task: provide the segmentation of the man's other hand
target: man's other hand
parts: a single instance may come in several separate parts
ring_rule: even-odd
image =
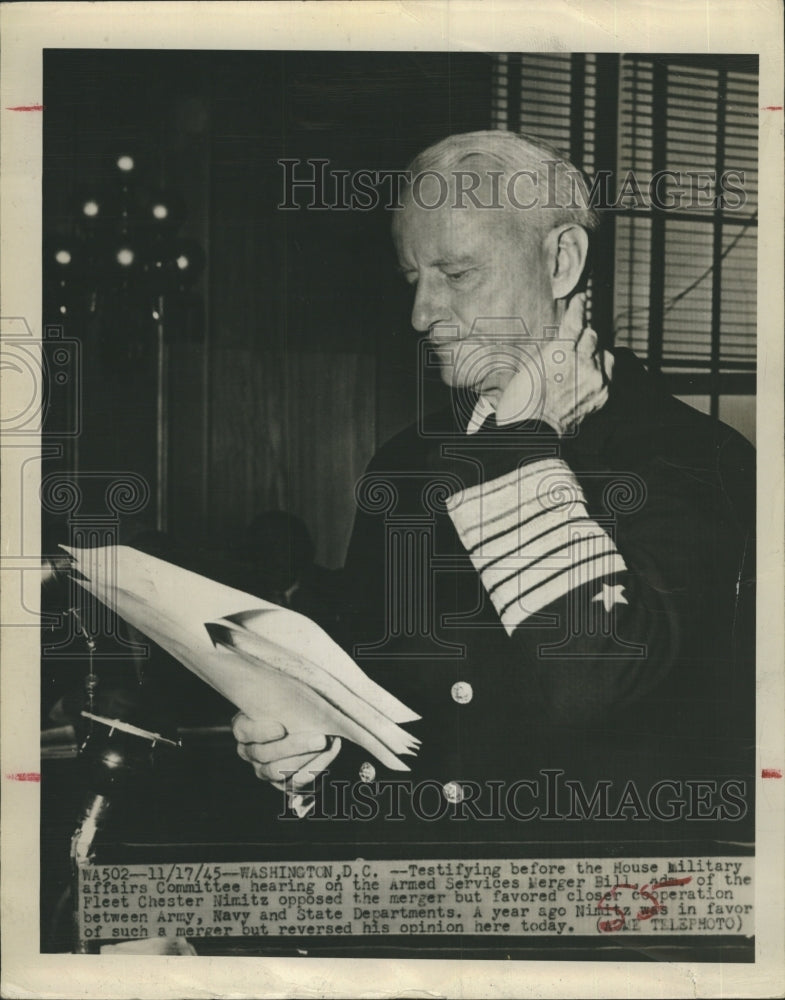
[[[539,342],[530,369],[525,360],[522,370],[510,381],[501,397],[496,413],[497,424],[501,425],[539,418],[563,436],[574,430],[586,416],[602,407],[607,400],[614,358],[608,351],[598,351],[597,333],[585,323],[586,293],[580,293],[572,298],[565,312],[559,331],[558,340],[554,341],[551,349],[546,342]]]
[[[257,777],[270,782],[277,788],[291,790],[302,788],[312,783],[318,774],[325,770],[341,750],[341,739],[313,732],[289,733],[281,723],[272,719],[252,719],[241,712],[232,719],[232,731],[238,745],[237,750],[240,757],[251,764]]]

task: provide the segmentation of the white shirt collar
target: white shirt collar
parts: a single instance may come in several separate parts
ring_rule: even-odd
[[[476,404],[467,424],[465,434],[470,435],[477,433],[489,416],[495,413],[496,407],[490,399],[484,396],[480,396]]]

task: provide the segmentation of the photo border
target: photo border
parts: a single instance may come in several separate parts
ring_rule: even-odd
[[[417,2],[273,2],[265,3],[166,2],[32,3],[4,4],[0,10],[2,237],[0,305],[4,336],[22,335],[32,346],[41,339],[41,253],[42,52],[46,48],[290,49],[311,50],[589,51],[756,53],[760,56],[760,203],[767,206],[758,223],[758,531],[756,869],[756,961],[754,965],[546,962],[344,959],[217,958],[44,955],[39,954],[38,875],[39,783],[28,778],[40,771],[37,582],[40,516],[36,505],[39,441],[2,440],[2,621],[7,623],[2,635],[2,829],[3,995],[10,997],[184,997],[229,994],[240,997],[411,995],[456,996],[769,996],[781,993],[785,963],[785,781],[761,777],[766,772],[782,774],[785,759],[783,601],[783,110],[782,5],[777,1],[610,3],[599,0],[536,0],[527,3]],[[25,403],[2,393],[5,415]]]

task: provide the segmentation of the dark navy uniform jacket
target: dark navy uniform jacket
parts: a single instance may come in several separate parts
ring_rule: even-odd
[[[754,450],[738,432],[672,398],[630,351],[618,349],[607,405],[584,420],[576,435],[561,438],[535,421],[498,428],[492,416],[477,434],[465,435],[466,414],[442,413],[407,429],[379,450],[357,490],[358,511],[346,566],[351,611],[347,646],[364,669],[422,717],[407,727],[423,741],[407,775],[389,771],[347,743],[327,777],[371,783],[396,779],[429,785],[419,804],[435,813],[436,789],[453,805],[474,784],[470,797],[487,796],[489,783],[504,791],[517,782],[515,812],[538,818],[549,808],[542,791],[547,782],[575,780],[587,798],[605,781],[612,813],[629,781],[636,785],[621,816],[629,820],[689,818],[699,821],[750,819],[754,734]],[[564,808],[574,810],[574,793]]]

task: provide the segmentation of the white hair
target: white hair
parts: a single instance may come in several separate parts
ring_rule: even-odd
[[[600,225],[600,214],[591,206],[589,188],[585,175],[550,144],[533,136],[498,130],[487,130],[452,135],[420,152],[408,167],[412,178],[431,172],[438,173],[466,169],[466,160],[479,157],[497,162],[502,173],[503,183],[498,186],[506,206],[514,209],[528,207],[510,201],[506,185],[520,172],[526,172],[537,192],[535,210],[519,213],[541,233],[564,223],[580,224],[590,235]]]

